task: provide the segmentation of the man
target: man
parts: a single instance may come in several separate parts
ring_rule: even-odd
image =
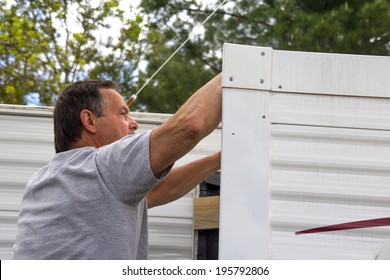
[[[167,122],[149,132],[138,135],[133,133],[139,126],[129,115],[129,109],[119,93],[115,83],[108,81],[85,81],[72,84],[61,93],[54,109],[54,127],[56,155],[49,163],[30,179],[27,185],[18,222],[18,233],[14,249],[14,259],[146,259],[148,250],[147,208],[167,203],[181,197],[202,181],[220,168],[220,152],[172,170],[173,163],[191,150],[198,142],[215,129],[221,120],[221,75],[218,75],[194,94]]]

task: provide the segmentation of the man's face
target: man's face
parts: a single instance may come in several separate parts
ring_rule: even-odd
[[[129,114],[129,109],[127,105],[119,93],[112,89],[104,88],[100,90],[102,95],[106,102],[106,108],[102,117],[97,118],[97,126],[98,128],[96,136],[98,137],[99,146],[106,145],[118,140],[129,134],[133,133],[138,127],[138,123],[131,118]]]

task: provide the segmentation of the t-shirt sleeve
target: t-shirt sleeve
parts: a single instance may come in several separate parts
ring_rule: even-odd
[[[98,149],[96,153],[96,163],[100,177],[109,190],[120,200],[127,204],[133,205],[138,204],[140,200],[144,198],[147,194],[170,170],[172,166],[169,167],[155,177],[151,169],[150,162],[149,149],[150,131],[145,133],[137,135],[129,135],[111,144]]]

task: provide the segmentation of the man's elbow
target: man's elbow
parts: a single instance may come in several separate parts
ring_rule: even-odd
[[[201,118],[197,117],[192,117],[187,120],[186,131],[186,137],[189,137],[187,138],[196,142],[200,141],[203,138],[208,134],[206,127],[204,123]]]

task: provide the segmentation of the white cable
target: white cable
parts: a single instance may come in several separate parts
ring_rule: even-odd
[[[133,103],[135,99],[136,99],[138,95],[143,89],[157,74],[173,57],[187,42],[193,35],[195,33],[194,30],[196,28],[194,28],[187,38],[171,55],[155,72],[144,84],[138,91],[137,93],[131,96],[129,101],[128,102],[129,104],[131,100],[132,102],[130,103]],[[218,10],[224,5],[227,0],[224,0],[207,18],[203,21],[201,25],[203,26],[215,13]]]

